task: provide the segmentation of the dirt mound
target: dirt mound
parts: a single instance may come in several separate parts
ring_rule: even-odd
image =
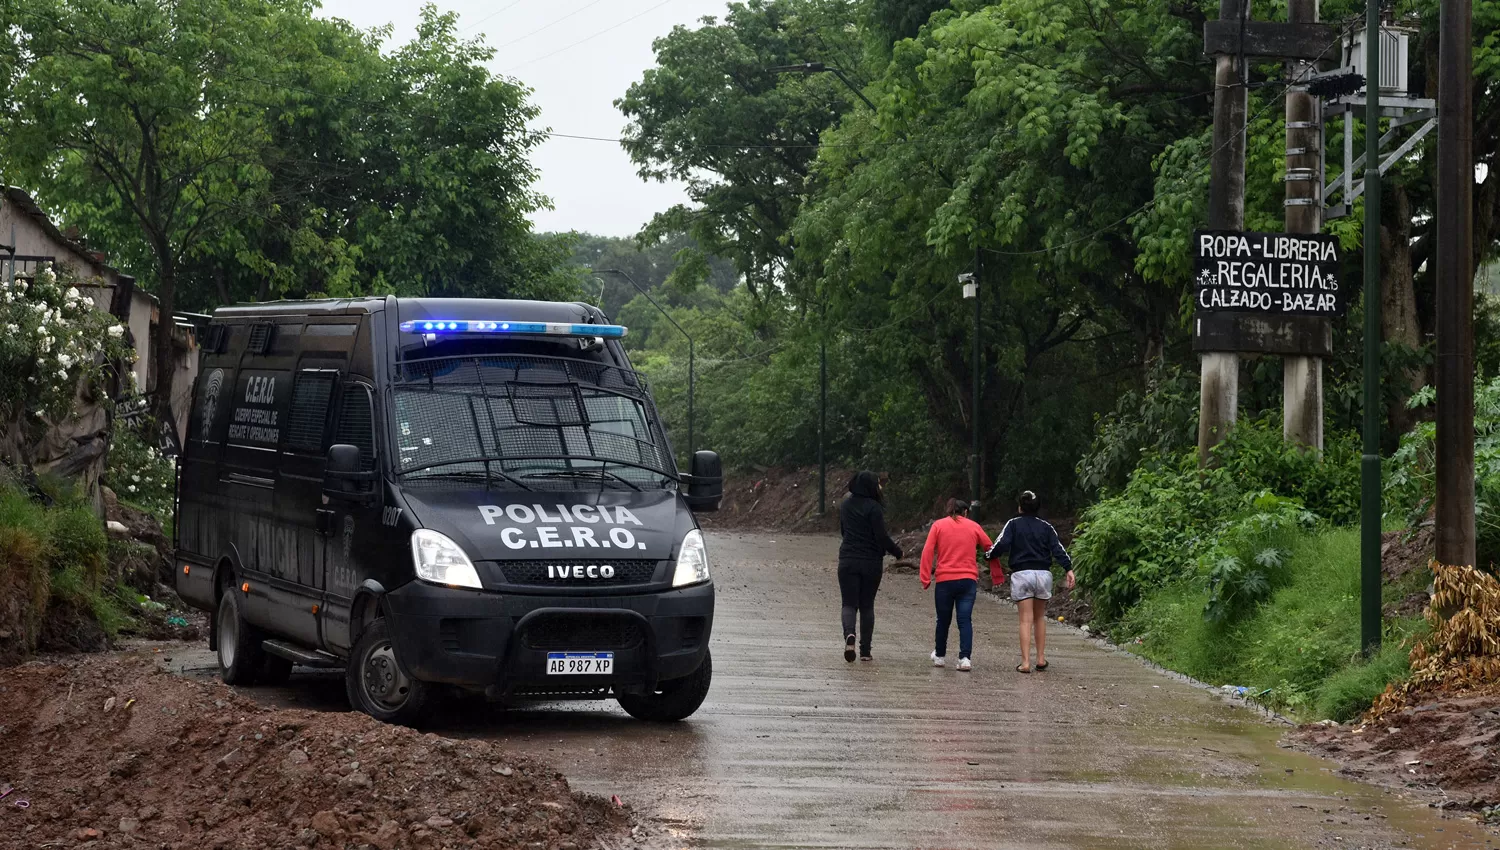
[[[1425,571],[1433,559],[1435,551],[1435,536],[1433,523],[1430,519],[1419,524],[1416,528],[1383,533],[1381,549],[1382,559],[1382,572],[1387,583],[1396,583],[1410,573],[1421,570]]]
[[[838,531],[837,508],[854,471],[829,467],[826,479],[826,514],[818,515],[818,470],[814,467],[748,470],[726,476],[724,496],[719,512],[701,516],[705,528],[722,528],[767,529],[792,532]]]
[[[1437,787],[1448,800],[1443,807],[1469,809],[1500,823],[1500,762],[1495,753],[1500,744],[1500,693],[1492,696],[1442,700],[1389,713],[1379,721],[1355,727],[1307,726],[1293,733],[1294,740],[1307,748],[1345,763],[1344,773],[1394,787]]]
[[[381,724],[363,715],[263,709],[221,684],[176,678],[142,657],[94,656],[29,664],[0,671],[0,789],[15,786],[0,808],[0,848],[97,845],[175,848],[379,848],[533,847],[554,850],[591,846],[629,829],[625,809],[571,793],[563,777],[544,764],[510,755],[491,741],[457,741]],[[10,805],[23,798],[30,807]]]

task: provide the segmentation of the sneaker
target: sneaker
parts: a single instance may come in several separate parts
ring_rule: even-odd
[[[874,662],[872,656],[868,654],[863,654],[865,655],[861,655],[859,661],[866,663]]]
[[[846,641],[844,649],[844,657],[847,662],[851,663],[855,661],[856,655],[856,638],[854,634],[846,636]]]
[[[956,668],[960,671],[972,671],[972,664],[970,659],[965,657],[960,659]]]
[[[930,653],[930,658],[934,667],[943,667],[947,664],[945,658],[937,655],[938,654],[934,651]]]

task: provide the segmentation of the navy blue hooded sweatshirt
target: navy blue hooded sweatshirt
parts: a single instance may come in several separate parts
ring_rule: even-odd
[[[1055,529],[1048,523],[1032,515],[1023,514],[1008,521],[985,557],[991,559],[1008,554],[1008,566],[1011,572],[1026,570],[1049,570],[1054,560],[1066,570],[1072,570],[1071,559],[1062,545]]]

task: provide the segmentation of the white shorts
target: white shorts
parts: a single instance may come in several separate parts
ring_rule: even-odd
[[[1017,601],[1030,598],[1045,600],[1050,599],[1052,595],[1053,577],[1050,570],[1030,569],[1011,573],[1011,599]]]

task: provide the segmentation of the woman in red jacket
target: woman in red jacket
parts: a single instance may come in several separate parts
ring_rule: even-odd
[[[921,558],[920,577],[924,590],[936,582],[935,598],[936,612],[935,647],[930,657],[934,666],[944,667],[950,622],[956,609],[960,641],[958,671],[972,670],[972,612],[978,592],[978,553],[987,551],[993,543],[982,527],[967,517],[969,503],[951,498],[947,504],[947,515],[931,525]],[[989,560],[992,577],[999,571],[998,561]],[[994,580],[1003,582],[1003,572]]]

